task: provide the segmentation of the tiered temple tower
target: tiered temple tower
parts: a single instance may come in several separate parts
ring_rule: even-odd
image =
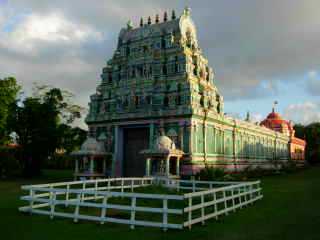
[[[95,94],[91,96],[90,111],[86,119],[90,131],[90,135],[98,139],[102,136],[107,139],[106,146],[111,146],[107,151],[113,152],[113,160],[110,164],[113,175],[140,176],[144,175],[145,163],[139,151],[153,146],[156,138],[160,135],[168,135],[185,154],[181,166],[182,174],[192,174],[206,165],[233,168],[247,165],[250,158],[253,163],[263,164],[269,158],[281,157],[286,160],[288,156],[287,152],[288,137],[265,128],[247,122],[243,122],[225,117],[223,111],[223,98],[219,93],[215,84],[214,72],[202,52],[197,39],[197,30],[191,18],[190,8],[186,8],[181,16],[177,18],[174,10],[170,16],[165,12],[162,21],[157,14],[153,23],[150,16],[146,22],[141,19],[139,27],[134,27],[131,21],[120,31],[117,48],[113,56],[106,64],[101,75],[102,80]],[[282,151],[277,156],[275,151]]]

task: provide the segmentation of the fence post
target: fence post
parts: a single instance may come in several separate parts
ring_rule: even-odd
[[[192,196],[190,196],[188,202],[189,208],[188,217],[188,221],[189,225],[188,223],[189,230],[191,230],[191,226],[192,216],[192,209],[191,211],[192,203]]]
[[[201,206],[201,211],[202,225],[206,224],[205,223],[204,218],[205,213],[205,209],[203,205],[204,205],[204,195],[201,195],[201,202],[202,208]]]
[[[242,187],[239,187],[239,191],[238,189],[239,193],[239,201],[240,209],[242,209],[242,194],[241,196],[242,192]]]
[[[136,197],[132,197],[131,200],[131,219],[130,217],[131,227],[130,225],[131,229],[134,229],[135,227],[135,223],[134,225],[135,219],[135,215],[136,201]]]
[[[98,185],[98,181],[96,178],[95,183],[95,195],[94,196],[96,201],[97,197]]]
[[[180,192],[180,181],[178,180],[174,181],[176,182],[176,184],[177,190],[176,188],[177,192]]]
[[[31,199],[30,200],[30,215],[32,215],[33,207],[34,199],[33,201],[34,195],[34,189],[33,191],[32,187],[30,187],[29,195]]]
[[[65,203],[65,207],[67,207],[68,206],[69,196],[70,184],[67,184],[66,195],[66,199],[65,197],[66,202]]]
[[[86,183],[84,180],[83,185],[82,189],[83,191],[81,198],[81,200],[83,203],[85,196],[84,192],[86,188]]]
[[[245,202],[245,206],[247,206],[248,198],[248,192],[247,191],[248,185],[247,184],[243,187],[244,189],[244,194],[245,192],[244,196]]]
[[[54,217],[55,206],[56,196],[56,192],[53,192],[52,196],[51,194],[50,205],[50,210],[51,208],[50,213],[50,218],[53,219]]]
[[[251,201],[251,205],[253,205],[253,201],[252,201],[254,197],[253,194],[253,190],[254,190],[253,186],[255,185],[251,184],[250,183],[249,190],[250,192],[249,197]]]
[[[216,202],[217,200],[216,192],[213,193],[214,205],[214,210],[216,214],[215,219],[218,220],[218,207]]]
[[[105,195],[103,199],[103,205],[101,211],[101,220],[100,224],[104,224],[105,222],[104,217],[105,219],[107,209],[107,205],[106,207],[108,199],[108,195]]]
[[[260,197],[261,193],[261,190],[257,191],[257,197]],[[258,189],[260,189],[260,181],[258,181],[257,186]]]
[[[78,222],[79,210],[79,205],[81,202],[81,198],[82,198],[80,193],[78,193],[77,196],[77,203],[75,208],[74,217],[74,222],[76,223]]]
[[[163,200],[163,231],[167,231],[168,217],[168,201],[165,197]]]
[[[121,179],[121,193],[125,192],[124,191],[124,179]],[[123,196],[122,195],[122,197],[123,197]]]
[[[235,202],[234,192],[234,188],[233,187],[231,191],[232,201],[232,206],[234,213],[236,211]]]
[[[109,178],[108,181],[107,190],[110,191],[111,185],[111,180]]]
[[[193,180],[192,185],[192,189],[194,193],[196,189],[195,188],[195,181]]]
[[[223,190],[224,205],[225,211],[225,215],[228,215],[228,210],[226,209],[228,209],[227,205],[226,194],[226,190]]]
[[[133,192],[134,180],[135,179],[131,179],[131,192]]]

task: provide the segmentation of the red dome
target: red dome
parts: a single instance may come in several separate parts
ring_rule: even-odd
[[[270,114],[268,114],[267,118],[263,120],[260,124],[262,126],[264,126],[275,131],[291,134],[293,130],[293,128],[289,121],[283,119],[279,113],[277,113],[273,110]]]
[[[281,116],[279,116],[281,115],[275,112],[270,112],[272,113],[268,114],[267,119],[274,119],[283,120]]]

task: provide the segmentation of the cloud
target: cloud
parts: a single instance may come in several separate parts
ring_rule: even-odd
[[[99,32],[86,25],[75,24],[67,19],[62,15],[57,13],[50,13],[49,15],[41,16],[43,15],[32,14],[26,17],[10,31],[4,32],[1,34],[0,47],[30,54],[35,54],[39,49],[39,44],[53,44],[58,43],[61,45],[79,44],[88,41],[102,41],[102,33]]]
[[[131,18],[137,27],[141,15],[145,18],[176,8],[178,16],[186,5],[190,5],[192,9],[192,17],[198,29],[198,39],[204,54],[209,60],[210,65],[215,69],[216,76],[215,83],[226,101],[264,98],[281,95],[285,89],[278,87],[295,83],[297,78],[312,69],[319,71],[320,48],[318,47],[320,40],[320,16],[318,12],[320,1],[281,0],[255,1],[250,0],[228,1],[209,0],[195,1],[177,1],[111,0],[106,1],[96,0],[54,0],[11,0],[0,6],[0,77],[14,75],[26,90],[31,87],[34,81],[58,86],[73,91],[77,97],[76,101],[85,106],[99,81],[101,70],[107,60],[111,58],[116,46],[119,31]],[[307,87],[300,90],[316,96],[319,92],[319,78],[307,82]]]
[[[284,111],[283,115],[285,119],[287,119],[291,120],[296,123],[307,124],[309,124],[313,122],[320,121],[320,102],[317,103],[313,102],[303,102],[305,103],[293,104],[289,105]]]
[[[320,77],[317,71],[312,71],[308,72],[308,77],[306,86],[307,90],[311,95],[316,96],[320,96]]]

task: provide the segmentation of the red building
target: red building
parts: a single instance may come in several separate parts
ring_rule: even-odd
[[[274,107],[272,111],[261,123],[259,124],[275,131],[283,133],[290,137],[289,147],[290,157],[291,159],[296,161],[297,165],[302,166],[304,165],[305,161],[305,153],[306,141],[302,139],[295,137],[295,131],[293,127],[292,122],[284,119],[280,116],[280,114],[275,112]]]

